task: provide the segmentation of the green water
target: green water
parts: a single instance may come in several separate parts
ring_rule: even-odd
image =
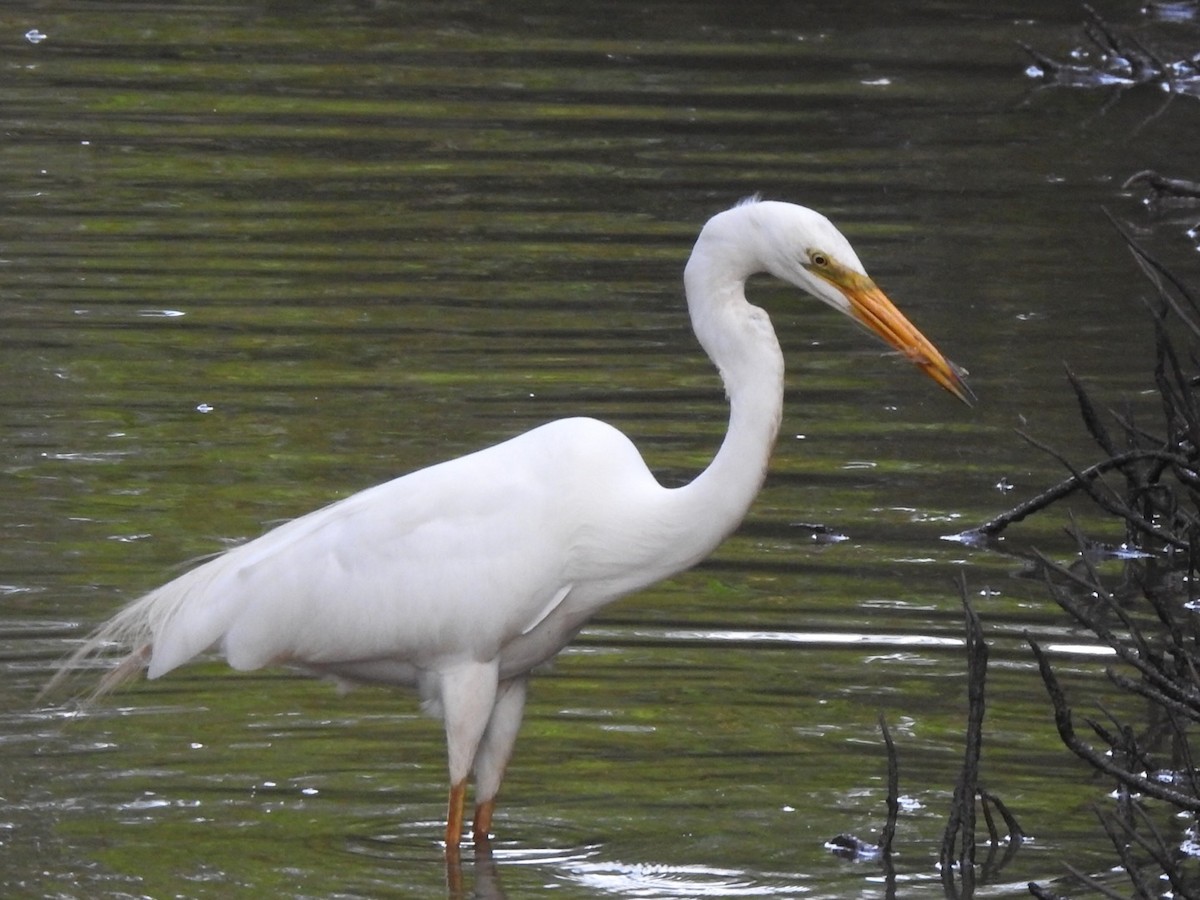
[[[124,693],[88,716],[33,705],[35,693],[74,638],[183,563],[376,482],[569,414],[597,415],[630,433],[665,483],[690,479],[716,451],[727,414],[718,379],[691,336],[682,302],[681,267],[701,223],[752,191],[817,207],[840,223],[874,277],[947,354],[970,369],[980,405],[965,409],[824,309],[764,280],[751,296],[771,311],[789,362],[788,405],[772,473],[745,526],[702,567],[606,610],[534,685],[498,814],[494,859],[465,858],[461,890],[478,895],[886,897],[880,869],[835,858],[823,843],[841,831],[876,840],[886,812],[880,712],[896,733],[905,801],[898,839],[899,896],[942,896],[935,858],[961,753],[966,694],[958,577],[963,576],[993,644],[984,776],[1033,837],[980,894],[1023,897],[1025,882],[1113,864],[1091,810],[1107,792],[1061,748],[1022,633],[1067,646],[1080,640],[1014,557],[942,540],[1062,477],[1058,465],[1014,436],[1019,426],[1084,459],[1093,457],[1060,369],[1065,359],[1106,399],[1152,412],[1142,280],[1099,209],[1121,213],[1185,276],[1196,256],[1177,219],[1152,217],[1118,186],[1133,170],[1176,165],[1192,146],[1195,106],[1150,96],[1033,90],[1017,40],[1063,55],[1080,40],[1080,10],[960,2],[897,10],[891,4],[519,3],[141,4],[49,2],[0,10],[0,418],[5,504],[0,529],[0,798],[0,882],[7,897],[443,896],[444,745],[410,696],[372,689],[346,695],[282,671],[235,675],[209,662]],[[1068,551],[1061,515],[1024,524],[1001,549]],[[1104,661],[1063,649],[1056,657],[1081,699]],[[848,539],[816,539],[814,524]]]

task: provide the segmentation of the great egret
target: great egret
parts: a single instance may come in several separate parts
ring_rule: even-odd
[[[97,696],[146,669],[153,680],[215,646],[235,670],[282,664],[352,683],[381,683],[419,688],[426,710],[444,718],[450,785],[445,841],[451,854],[460,846],[468,776],[475,774],[474,840],[487,841],[497,793],[519,729],[530,670],[557,654],[599,608],[700,562],[739,525],[760,488],[781,421],[785,362],[768,315],[745,300],[745,281],[764,271],[802,289],[865,326],[965,403],[973,399],[958,370],[901,314],[868,276],[848,241],[823,215],[801,206],[752,198],[711,218],[699,235],[685,270],[686,298],[695,335],[720,372],[732,407],[727,434],[710,466],[684,487],[664,488],[656,480],[627,436],[608,425],[587,417],[553,421],[495,446],[397,478],[305,515],[200,565],[125,607],[87,639],[63,666],[52,685],[85,659],[119,643],[131,652],[99,682]]]

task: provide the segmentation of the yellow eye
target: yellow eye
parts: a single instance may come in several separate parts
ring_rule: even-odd
[[[830,262],[829,257],[823,252],[814,250],[809,253],[810,264],[819,268],[825,268],[829,266]]]

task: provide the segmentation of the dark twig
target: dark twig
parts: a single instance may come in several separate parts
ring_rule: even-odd
[[[1066,458],[1048,446],[1027,435],[1021,435],[1035,446],[1054,457],[1072,473],[1072,477],[1096,504],[1106,511],[1124,520],[1131,526],[1166,545],[1186,550],[1187,542],[1138,515],[1113,491],[1108,488],[1106,493],[1099,490],[1097,483],[1104,484],[1099,478],[1086,479]],[[1156,458],[1162,458],[1165,454],[1161,451],[1144,451]]]
[[[1088,394],[1079,380],[1069,367],[1064,367],[1069,382],[1075,393],[1082,417],[1085,425],[1102,450],[1111,458],[1118,455],[1115,443],[1102,422]]]
[[[1156,86],[1166,90],[1168,104],[1176,95],[1193,96],[1198,78],[1193,60],[1183,59],[1170,60],[1129,33],[1119,30],[1108,24],[1091,6],[1083,5],[1090,19],[1083,26],[1084,33],[1096,49],[1083,63],[1059,62],[1026,45],[1020,45],[1033,57],[1043,81],[1068,87],[1117,89],[1116,97],[1121,89],[1130,89],[1141,86]],[[1150,119],[1161,115],[1162,109]]]
[[[979,778],[979,764],[982,747],[982,728],[985,710],[985,690],[988,650],[978,616],[968,602],[965,583],[960,583],[965,618],[968,667],[968,719],[965,738],[964,761],[953,795],[951,810],[944,834],[940,857],[943,884],[948,896],[969,898],[973,896],[975,884],[975,858],[976,800]],[[959,886],[956,892],[954,874],[956,867],[959,874]]]
[[[1119,819],[1124,839],[1139,846],[1155,863],[1159,870],[1171,884],[1175,896],[1189,897],[1194,895],[1182,881],[1176,868],[1172,863],[1173,852],[1168,846],[1160,831],[1153,820],[1139,803],[1133,807],[1133,811],[1137,821],[1128,823]],[[1135,825],[1139,825],[1149,833],[1149,837],[1145,836]],[[1153,892],[1156,897],[1162,893],[1156,888]]]
[[[1020,845],[1024,838],[1024,832],[1015,816],[1003,801],[999,797],[981,789],[980,793],[981,797],[992,805],[1000,815],[1008,832],[1010,844],[1015,847]]]
[[[1157,290],[1160,296],[1194,335],[1200,336],[1200,325],[1193,316],[1200,316],[1200,302],[1187,286],[1169,270],[1137,244],[1124,226],[1107,209],[1103,211],[1126,244],[1141,269]]]
[[[1131,693],[1139,695],[1167,711],[1183,716],[1196,722],[1200,722],[1200,709],[1197,709],[1195,703],[1182,702],[1147,684],[1143,681],[1138,681],[1110,670],[1107,675],[1116,686]]]
[[[890,859],[897,822],[899,807],[899,780],[896,748],[885,719],[881,713],[879,723],[885,744],[887,757],[887,819],[882,833],[880,847],[884,859]]]
[[[1131,415],[1102,414],[1076,375],[1067,370],[1085,428],[1107,458],[1083,470],[1030,436],[1025,438],[1061,462],[1071,477],[1048,493],[984,525],[977,533],[989,534],[1077,490],[1125,524],[1127,541],[1142,552],[1124,560],[1122,581],[1110,588],[1099,569],[1094,545],[1072,520],[1071,528],[1079,553],[1069,565],[1035,554],[1051,595],[1075,621],[1113,651],[1117,661],[1105,671],[1110,684],[1147,711],[1147,723],[1136,727],[1098,700],[1101,717],[1078,717],[1090,727],[1091,738],[1076,733],[1076,718],[1041,645],[1029,639],[1050,701],[1058,733],[1065,746],[1093,769],[1116,782],[1115,803],[1100,818],[1137,899],[1148,900],[1164,895],[1199,900],[1195,859],[1181,850],[1178,835],[1160,833],[1159,804],[1189,821],[1189,831],[1200,821],[1200,781],[1189,739],[1200,723],[1200,623],[1194,604],[1200,596],[1200,378],[1192,372],[1200,362],[1196,352],[1178,353],[1167,329],[1177,318],[1200,347],[1200,303],[1192,291],[1138,246],[1118,224],[1119,232],[1156,292],[1147,305],[1152,314],[1155,342],[1154,380],[1161,403],[1161,436],[1134,423]],[[1098,45],[1128,53],[1132,45],[1098,21],[1090,32]],[[1095,878],[1071,869],[1080,882],[1106,898],[1126,898]],[[1052,900],[1050,889],[1029,885],[1032,896]],[[996,826],[986,805],[983,813],[993,834]],[[1152,53],[1141,54],[1144,65],[1157,64]],[[1105,476],[1117,471],[1125,483]]]
[[[1137,900],[1157,900],[1149,893],[1136,875],[1139,869],[1130,844],[1130,837],[1136,842],[1142,840],[1132,826],[1117,817],[1098,814],[1099,822],[1105,830],[1120,859],[1122,867],[1130,877]]]
[[[880,713],[879,722],[886,749],[887,759],[887,818],[881,836],[880,847],[881,861],[883,866],[888,900],[895,898],[896,873],[892,851],[899,810],[899,775],[898,760],[895,745],[884,717]]]
[[[1074,730],[1071,711],[1045,654],[1041,647],[1033,639],[1028,639],[1037,660],[1041,675],[1054,709],[1056,726],[1065,745],[1078,756],[1094,768],[1112,776],[1126,786],[1194,813],[1200,813],[1200,797],[1185,794],[1167,787],[1140,774],[1127,771],[1104,754],[1097,751],[1078,737]]]
[[[1137,184],[1147,184],[1159,198],[1166,196],[1188,199],[1200,199],[1200,183],[1183,179],[1165,177],[1151,170],[1144,170],[1138,172],[1126,179],[1122,186],[1122,190],[1127,190]]]
[[[1024,841],[1024,833],[1014,815],[999,797],[981,787],[977,790],[989,835],[989,849],[987,861],[983,867],[982,874],[988,879],[1006,867],[1016,855]],[[993,810],[999,814],[1005,825],[1008,833],[1004,854],[999,861],[995,861],[996,852],[1002,840],[999,830],[996,826]]]
[[[1050,582],[1049,587],[1056,601],[1082,625],[1094,633],[1113,650],[1119,659],[1129,665],[1165,694],[1182,703],[1196,702],[1195,696],[1185,687],[1180,686],[1154,663],[1154,657],[1137,626],[1111,594],[1103,589],[1094,570],[1089,568],[1090,576],[1086,577],[1044,557],[1040,557],[1043,566],[1075,584],[1095,597],[1097,606],[1113,614],[1127,630],[1130,637],[1128,641],[1119,636],[1106,625],[1100,616],[1091,612],[1073,598],[1070,593]],[[1091,564],[1085,560],[1085,568]]]
[[[1175,455],[1159,450],[1139,450],[1127,451],[1081,470],[1074,471],[1070,477],[1047,490],[973,529],[969,530],[968,534],[977,534],[990,537],[997,535],[1010,525],[1015,524],[1086,487],[1086,485],[1113,470],[1120,470],[1133,463],[1147,461],[1174,462],[1186,462]],[[1021,436],[1040,449],[1045,449],[1044,445],[1018,431]]]

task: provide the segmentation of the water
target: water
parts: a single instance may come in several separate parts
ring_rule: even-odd
[[[1142,280],[1100,209],[1112,209],[1185,277],[1197,274],[1187,211],[1153,214],[1119,184],[1143,167],[1185,177],[1199,106],[1153,94],[1034,89],[1018,40],[1061,58],[1082,41],[1080,10],[947,2],[918,9],[801,3],[749,9],[721,4],[409,3],[118,5],[54,2],[0,12],[4,89],[0,151],[0,418],[6,504],[0,544],[0,653],[4,659],[0,845],[5,896],[440,896],[448,889],[438,838],[444,802],[443,738],[410,697],[364,689],[348,696],[282,671],[235,675],[210,662],[123,694],[86,718],[32,703],[68,642],[182,563],[370,484],[567,414],[596,414],[630,433],[665,482],[680,483],[705,465],[719,442],[726,412],[718,382],[687,328],[679,277],[692,239],[706,217],[752,191],[816,206],[840,223],[877,281],[950,356],[970,369],[980,406],[967,410],[821,308],[765,280],[751,291],[771,311],[789,360],[788,408],[771,476],[747,523],[705,566],[607,610],[535,685],[498,817],[495,859],[466,860],[461,881],[479,895],[884,897],[879,868],[837,860],[822,844],[841,831],[876,839],[885,814],[881,712],[897,735],[905,809],[897,839],[901,896],[941,896],[935,857],[960,756],[966,697],[958,577],[964,577],[994,644],[983,774],[1033,837],[980,893],[1024,897],[1024,883],[1113,863],[1090,809],[1105,791],[1061,749],[1022,633],[1053,643],[1070,684],[1084,698],[1101,666],[1009,551],[1036,545],[1068,557],[1060,514],[1028,522],[992,551],[941,541],[1062,477],[1058,465],[1013,434],[1020,426],[1079,459],[1094,458],[1061,372],[1064,359],[1108,402],[1153,410]]]

